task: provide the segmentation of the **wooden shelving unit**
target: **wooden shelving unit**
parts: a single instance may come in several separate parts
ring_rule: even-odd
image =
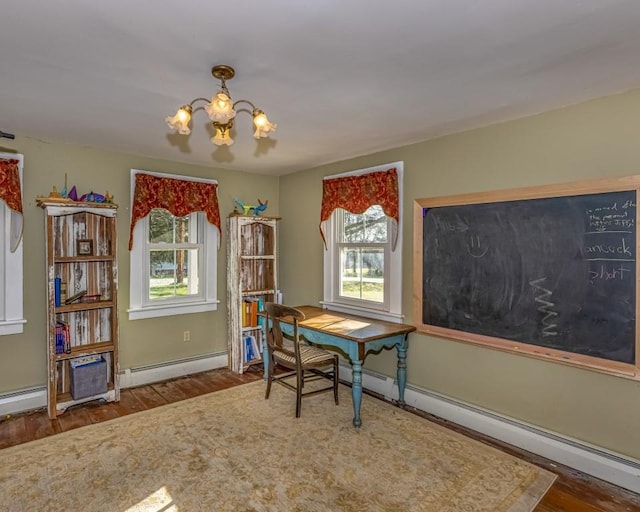
[[[116,223],[117,205],[98,203],[66,202],[45,198],[38,198],[37,203],[46,213],[45,235],[46,239],[47,321],[48,379],[47,389],[49,418],[54,419],[72,405],[96,399],[118,402],[120,394],[118,375],[117,248]],[[74,398],[71,383],[72,362],[79,358],[100,355],[99,383],[103,380],[102,367],[106,373],[106,388],[88,396],[79,397]],[[62,350],[56,340],[60,333],[56,326],[68,325],[66,350]],[[82,298],[67,305],[64,300],[82,291],[92,300],[82,303]],[[78,240],[90,241],[90,254],[78,255]],[[62,283],[66,290],[66,296],[56,292],[56,280]]]
[[[262,363],[262,330],[259,318],[256,313],[264,302],[276,300],[277,286],[277,240],[276,229],[279,218],[270,217],[231,215],[227,222],[227,262],[228,267],[227,280],[228,336],[229,369],[237,373],[242,373],[250,366]],[[252,358],[247,348],[246,338],[250,336],[254,337],[259,350]]]

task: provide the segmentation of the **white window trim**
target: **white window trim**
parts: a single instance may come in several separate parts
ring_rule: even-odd
[[[23,332],[26,321],[23,316],[23,244],[21,239],[15,251],[11,253],[11,210],[4,201],[0,201],[0,224],[2,228],[2,239],[0,245],[2,252],[2,262],[0,262],[0,291],[3,295],[4,308],[0,312],[0,335],[19,334]],[[24,158],[22,154],[8,153],[0,153],[0,159],[17,159],[21,191],[23,198],[23,162]]]
[[[324,252],[324,298],[320,303],[328,309],[345,313],[349,313],[392,322],[401,323],[404,318],[402,311],[402,224],[403,216],[402,212],[403,198],[403,173],[404,161],[400,161],[387,164],[329,176],[323,179],[330,179],[348,176],[353,176],[386,171],[393,167],[397,169],[399,194],[399,218],[396,248],[390,252],[388,271],[385,275],[385,279],[389,279],[389,307],[385,310],[369,308],[364,306],[344,303],[338,300],[337,280],[334,278],[339,268],[339,262],[335,248],[336,221],[333,213],[326,223],[324,231],[327,242],[327,248]]]
[[[205,256],[203,263],[203,296],[193,300],[167,301],[162,304],[154,305],[148,305],[145,295],[147,288],[145,283],[146,259],[146,235],[148,231],[148,216],[137,221],[133,233],[133,244],[130,254],[130,307],[127,311],[129,315],[129,320],[134,320],[195,313],[199,313],[217,310],[219,302],[217,295],[217,252],[219,245],[219,234],[217,228],[204,219],[204,252]],[[183,180],[217,184],[217,180],[206,179],[132,169],[130,180],[130,212],[132,210],[135,182],[135,176],[140,173],[161,177]]]

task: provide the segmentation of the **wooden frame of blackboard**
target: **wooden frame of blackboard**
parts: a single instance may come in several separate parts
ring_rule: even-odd
[[[623,362],[531,343],[426,323],[423,316],[425,303],[424,296],[425,290],[429,289],[424,282],[427,267],[423,248],[425,240],[425,217],[430,209],[472,205],[486,205],[542,199],[569,198],[603,194],[611,192],[634,192],[636,200],[640,197],[640,175],[624,177],[586,180],[576,182],[464,194],[414,199],[414,223],[413,230],[414,254],[413,259],[414,291],[414,324],[419,332],[518,354],[637,380],[640,380],[640,330],[637,312],[640,304],[640,288],[639,284],[640,269],[636,256],[640,247],[640,234],[635,229],[638,224],[638,208],[634,205],[635,213],[633,220],[633,260],[629,265],[635,269],[635,278],[630,284],[636,289],[632,293],[632,301],[633,329],[630,349],[635,352],[630,361]]]

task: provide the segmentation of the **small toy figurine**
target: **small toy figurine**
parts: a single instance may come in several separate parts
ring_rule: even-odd
[[[89,194],[85,194],[79,198],[79,201],[84,202],[92,202],[101,203],[105,202],[105,196],[95,193],[92,190]]]
[[[60,194],[62,198],[66,198],[68,197],[67,180],[67,173],[65,173],[64,187],[63,188]]]
[[[266,200],[263,204],[259,198],[258,200],[259,206],[254,207],[254,215],[256,215],[257,216],[261,214],[259,213],[266,210],[268,204],[268,200]]]
[[[255,216],[259,216],[261,212],[266,210],[268,202],[268,200],[263,203],[258,198],[258,205],[246,205],[241,201],[237,199],[234,199],[236,203],[242,210],[242,214],[246,216],[249,215],[252,210]]]

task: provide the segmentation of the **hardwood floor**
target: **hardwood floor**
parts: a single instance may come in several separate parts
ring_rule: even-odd
[[[254,370],[239,376],[225,369],[219,369],[135,388],[122,390],[120,402],[116,403],[93,402],[71,408],[55,420],[49,420],[45,409],[40,409],[0,419],[0,449],[63,432],[76,428],[145,410],[210,392],[261,379],[263,373]],[[549,460],[469,430],[423,412],[411,409],[414,413],[542,467],[558,475],[558,479],[535,509],[535,512],[640,512],[640,496]]]

